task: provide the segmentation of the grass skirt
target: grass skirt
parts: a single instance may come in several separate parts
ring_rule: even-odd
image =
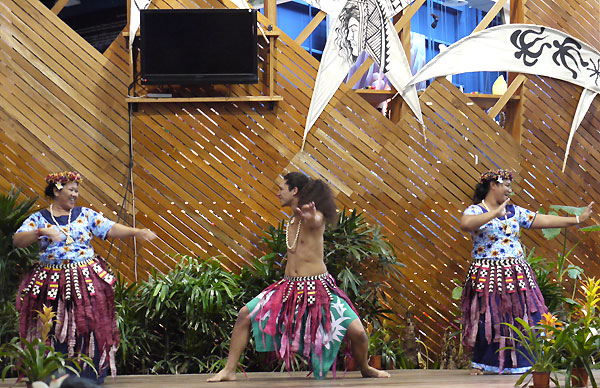
[[[316,379],[325,378],[328,370],[332,367],[335,378],[335,361],[348,327],[358,316],[354,307],[344,292],[337,287],[332,276],[326,273],[318,276],[308,277],[286,277],[268,287],[247,304],[250,314],[255,342],[258,351],[274,351],[279,359],[284,360],[289,368],[293,354],[298,353],[310,359],[312,370]],[[348,346],[350,340],[346,339]]]
[[[99,374],[109,364],[112,376],[116,376],[115,355],[119,342],[119,333],[116,321],[113,285],[115,279],[104,261],[98,257],[80,262],[56,265],[37,264],[24,278],[17,294],[16,307],[20,314],[20,337],[30,340],[40,335],[41,324],[36,311],[42,311],[43,305],[50,306],[57,315],[54,332],[57,343],[67,343],[68,355],[72,356],[75,352],[85,353],[93,359],[100,355],[97,367]]]
[[[514,345],[514,334],[509,327],[500,323],[506,322],[519,327],[514,318],[520,317],[531,325],[538,324],[542,314],[548,312],[542,295],[536,282],[535,275],[527,262],[523,258],[494,259],[475,259],[470,267],[463,289],[461,310],[462,310],[463,345],[468,349],[475,349],[474,356],[482,355],[483,359],[474,359],[474,366],[500,373],[504,371],[506,360],[511,369],[506,372],[521,373],[527,370],[528,364],[525,358],[518,357],[517,350],[505,350],[495,353],[497,349]],[[486,346],[492,350],[486,352]]]

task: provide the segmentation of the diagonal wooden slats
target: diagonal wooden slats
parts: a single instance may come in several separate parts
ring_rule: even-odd
[[[134,255],[132,241],[95,243],[97,251],[128,279],[145,278],[154,270],[166,272],[177,263],[177,254],[219,257],[224,266],[234,272],[267,250],[261,239],[266,228],[289,216],[276,200],[277,181],[286,171],[297,170],[327,180],[334,190],[339,207],[354,208],[365,213],[370,223],[380,226],[405,266],[400,280],[391,280],[390,304],[398,321],[411,307],[423,342],[436,353],[445,327],[453,324],[458,305],[450,296],[456,280],[462,281],[470,261],[471,241],[457,226],[463,210],[467,207],[480,172],[499,167],[515,170],[515,203],[534,210],[554,204],[581,205],[600,198],[600,101],[594,101],[574,139],[566,173],[561,172],[566,142],[581,88],[558,81],[529,75],[523,84],[522,138],[520,144],[477,105],[444,79],[435,80],[420,97],[426,128],[426,142],[419,124],[409,112],[394,124],[346,85],[342,85],[317,121],[303,152],[299,149],[319,62],[302,49],[299,42],[282,33],[277,42],[273,91],[284,98],[271,109],[264,103],[173,103],[139,104],[132,116],[133,172],[135,187],[135,210],[128,194],[122,221],[131,225],[135,211],[137,225],[155,230],[160,239],[138,246],[138,257]],[[30,196],[43,191],[45,174],[60,169],[76,169],[84,174],[80,201],[116,220],[126,191],[129,157],[129,115],[125,101],[129,79],[129,55],[124,37],[119,37],[102,56],[37,0],[8,0],[0,4],[0,150],[1,154],[0,189],[8,190],[12,184],[22,185]],[[599,48],[600,1],[530,0],[525,3],[525,21],[558,28]],[[593,276],[600,273],[596,258],[600,236],[589,235],[570,259]],[[213,92],[225,96],[262,95],[268,90],[266,62],[259,60],[260,83],[253,85],[216,86]],[[547,242],[539,231],[525,231],[522,238],[526,246],[551,259],[561,247],[559,240]],[[156,8],[225,7],[217,0],[161,0],[151,3]],[[583,236],[574,229],[568,233],[570,245]],[[196,88],[180,88],[177,93],[194,97]],[[259,38],[260,57],[265,58],[267,44]],[[264,26],[272,24],[261,14],[258,21]],[[136,85],[138,96],[149,88]]]

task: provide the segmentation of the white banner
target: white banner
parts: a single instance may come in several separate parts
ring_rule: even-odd
[[[327,2],[312,0],[308,2],[329,13],[330,18],[334,20],[324,51],[317,76],[307,118],[302,147],[310,130],[337,90],[361,52],[366,51],[400,93],[421,123],[423,122],[417,93],[414,87],[404,88],[412,76],[409,64],[396,31],[391,21],[392,17],[410,4],[414,0],[349,0],[344,2],[333,0]]]
[[[566,148],[563,166],[564,171],[573,136],[588,110],[594,98],[600,91],[600,51],[575,38],[557,30],[544,26],[520,24],[510,24],[490,28],[468,36],[452,45],[445,51],[437,56],[419,71],[408,83],[407,88],[419,82],[446,75],[482,71],[505,71],[551,77],[584,87],[575,115]]]
[[[137,31],[140,25],[140,11],[147,8],[151,2],[151,0],[131,0],[130,16],[129,31],[129,46],[130,50],[131,50]]]

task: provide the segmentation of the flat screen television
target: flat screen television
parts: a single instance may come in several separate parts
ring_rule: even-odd
[[[257,54],[257,19],[256,10],[236,9],[193,9],[159,10],[141,10],[140,27],[140,46],[141,80],[142,84],[166,85],[171,84],[213,84],[258,83]]]

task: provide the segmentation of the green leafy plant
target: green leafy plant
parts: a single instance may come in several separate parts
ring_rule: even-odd
[[[515,385],[527,386],[528,382],[523,383],[525,379],[535,372],[549,372],[553,373],[552,381],[558,384],[558,377],[556,372],[560,359],[565,337],[560,323],[551,313],[545,313],[542,320],[538,325],[530,326],[526,321],[520,318],[516,318],[519,327],[506,322],[502,323],[512,329],[513,335],[514,345],[504,347],[499,350],[516,350],[531,363],[532,367],[519,378]]]
[[[129,284],[117,272],[117,278],[114,289],[115,295],[115,307],[117,315],[117,324],[120,334],[120,344],[117,350],[117,367],[120,374],[139,374],[148,373],[149,369],[154,365],[155,361],[153,358],[153,344],[160,342],[160,338],[156,332],[150,329],[151,324],[145,317],[147,307],[145,303],[139,296],[139,284]]]
[[[587,278],[583,283],[580,291],[583,298],[576,302],[576,306],[571,313],[565,325],[564,334],[564,366],[568,377],[570,377],[574,369],[585,369],[587,372],[593,387],[598,388],[592,370],[594,365],[598,359],[600,354],[600,321],[599,317],[600,289],[600,279],[591,278]],[[567,387],[569,387],[569,379],[567,379]]]
[[[567,300],[567,296],[564,295],[563,286],[557,282],[554,274],[554,270],[556,266],[556,262],[549,262],[542,256],[534,256],[535,247],[527,253],[526,259],[530,265],[536,277],[537,284],[546,304],[550,312],[557,312]],[[571,273],[575,276],[579,276],[579,274]]]
[[[373,331],[369,329],[369,348],[368,352],[370,356],[381,355],[381,364],[383,369],[395,369],[396,367],[407,369],[415,368],[410,363],[403,350],[401,337],[395,333],[401,330],[401,327],[396,327],[396,331],[386,326],[384,329]]]
[[[201,261],[196,258],[182,256],[181,261],[174,270],[166,274],[155,274],[140,286],[139,296],[144,303],[145,318],[152,322],[151,330],[161,339],[159,344],[153,342],[152,351],[163,355],[151,370],[156,373],[161,372],[193,373],[206,371],[206,365],[201,361],[215,349],[222,350],[218,345],[228,339],[238,311],[238,297],[242,291],[238,276],[224,269],[216,258]]]
[[[85,364],[96,372],[93,362],[88,356],[81,354],[77,354],[73,357],[68,357],[57,351],[49,344],[49,334],[53,325],[55,314],[51,308],[44,306],[43,311],[37,313],[42,324],[41,336],[30,341],[23,338],[14,337],[11,341],[0,346],[0,358],[6,358],[10,359],[11,363],[3,368],[1,377],[3,381],[10,370],[14,370],[20,377],[25,377],[29,383],[44,380],[53,373],[57,371],[61,374],[68,370],[78,375],[81,370],[81,366]]]
[[[16,248],[13,244],[13,235],[31,212],[33,206],[38,198],[29,198],[19,201],[22,190],[12,187],[8,194],[0,194],[0,303],[6,298],[11,298],[16,294],[16,290],[20,281],[32,266],[37,256],[38,249],[37,244],[24,248]]]
[[[353,302],[363,320],[372,323],[375,330],[382,328],[382,323],[392,311],[383,304],[387,301],[386,290],[392,288],[387,281],[392,278],[400,279],[400,268],[405,266],[396,257],[393,247],[382,234],[379,226],[372,226],[368,224],[363,213],[355,210],[344,210],[339,213],[338,222],[325,229],[324,238],[325,260],[329,271],[336,279],[339,285]]]
[[[589,233],[600,230],[600,224],[581,228],[578,230],[585,234],[569,249],[567,248],[568,236],[568,229],[564,227],[563,249],[558,254],[557,260],[554,264],[556,269],[556,279],[559,285],[562,285],[567,276],[575,281],[575,290],[577,281],[583,273],[583,269],[577,266],[568,263],[567,259],[582,242]],[[555,205],[551,205],[548,214],[554,215],[558,215],[557,211],[563,211],[570,215],[581,216],[587,207],[576,207]],[[560,235],[562,230],[561,228],[549,228],[541,230],[546,239],[551,240]],[[540,213],[545,212],[541,208]]]

